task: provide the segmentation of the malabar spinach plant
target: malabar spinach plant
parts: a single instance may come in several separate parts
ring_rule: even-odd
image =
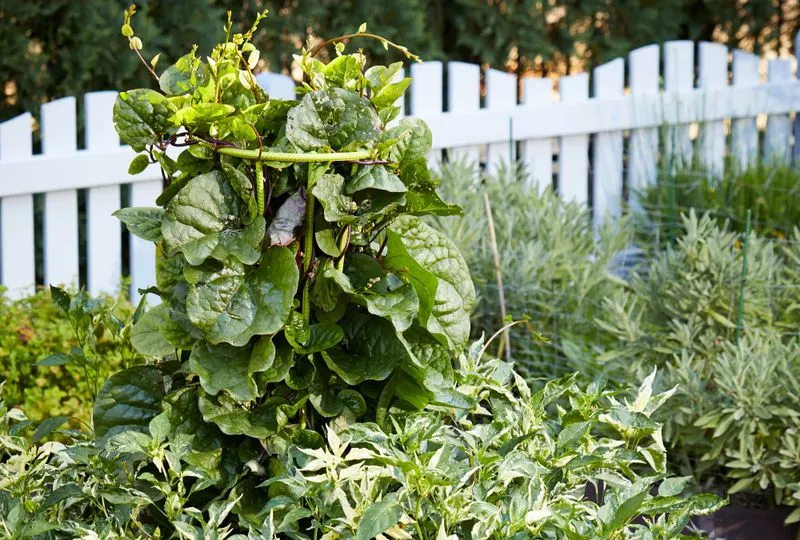
[[[164,401],[198,409],[211,432],[260,440],[286,430],[299,437],[318,433],[325,418],[382,420],[391,404],[414,409],[431,402],[459,401],[451,389],[453,357],[467,344],[474,290],[465,262],[451,241],[422,221],[421,216],[459,212],[439,198],[426,161],[432,135],[422,120],[397,118],[400,100],[411,79],[399,77],[403,63],[367,68],[363,53],[345,54],[344,38],[373,37],[415,59],[406,49],[367,33],[364,25],[354,34],[303,49],[297,59],[306,76],[297,100],[272,99],[256,83],[252,72],[260,55],[250,42],[259,20],[247,34],[232,34],[228,23],[226,40],[204,59],[194,50],[157,75],[157,57],[148,65],[161,90],[142,88],[121,92],[114,107],[114,121],[121,140],[138,153],[129,166],[134,175],[153,163],[162,169],[164,188],[152,208],[125,208],[116,214],[134,234],[157,244],[156,284],[145,292],[161,299],[132,327],[132,343],[141,354],[162,359],[153,365],[121,372],[110,379],[96,405],[94,421],[98,441],[126,429],[145,429]],[[132,29],[130,9],[121,30],[139,56],[142,43]],[[336,55],[326,64],[316,55],[329,47]]]

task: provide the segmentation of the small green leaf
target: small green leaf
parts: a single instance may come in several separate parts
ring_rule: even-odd
[[[156,207],[130,207],[117,210],[112,215],[118,218],[121,222],[125,224],[129,231],[135,235],[145,240],[157,243],[161,242],[163,239],[161,232],[164,210]]]
[[[139,154],[132,160],[129,166],[128,171],[128,175],[136,175],[144,171],[148,167],[150,163],[150,159],[148,155],[144,154]]]
[[[165,135],[174,131],[176,126],[169,119],[174,111],[168,101],[162,94],[150,89],[136,89],[120,93],[116,100],[113,111],[113,120],[121,141],[129,145],[137,152],[143,152],[147,146],[161,142]]]
[[[71,358],[67,354],[61,353],[56,353],[48,356],[44,359],[36,363],[35,365],[41,367],[48,367],[65,365],[71,362]]]
[[[338,174],[324,174],[315,184],[312,189],[312,193],[323,206],[325,220],[332,223],[353,223],[357,220],[351,214],[357,209],[351,197],[345,195],[343,191],[344,183],[344,178]]]
[[[56,286],[51,285],[50,287],[51,297],[53,304],[61,311],[65,314],[69,313],[70,309],[71,301],[71,297],[65,290],[60,288]]]
[[[56,416],[54,417],[47,418],[39,422],[32,437],[32,442],[37,443],[59,428],[70,419],[66,416]]]
[[[350,195],[366,189],[373,189],[395,193],[402,193],[407,191],[406,187],[397,175],[393,175],[384,165],[366,165],[360,167],[358,171],[346,185],[344,191],[345,194]]]

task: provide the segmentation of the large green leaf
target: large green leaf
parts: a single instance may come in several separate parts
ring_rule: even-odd
[[[376,112],[369,100],[355,92],[338,88],[333,88],[328,90],[319,90],[306,94],[298,105],[290,110],[287,116],[286,135],[290,142],[302,151],[312,151],[324,148],[339,150],[356,146],[361,147],[368,146],[379,137],[380,122]]]
[[[342,345],[326,350],[321,353],[328,367],[337,374],[349,385],[356,385],[368,380],[383,380],[389,377],[396,366],[408,358],[405,348],[398,338],[393,326],[386,320],[366,314],[353,313],[340,322],[345,335]]]
[[[169,119],[173,112],[171,105],[163,95],[153,90],[147,89],[135,89],[119,93],[115,102],[113,112],[113,120],[121,141],[129,145],[137,152],[143,151],[147,145],[159,143],[169,131],[175,130]]]
[[[417,293],[420,305],[419,320],[428,331],[452,348],[462,348],[468,342],[470,326],[469,316],[475,300],[475,292],[466,263],[454,244],[442,234],[413,216],[401,216],[393,221],[388,228],[387,253],[383,264],[413,286]]]
[[[311,189],[312,193],[323,206],[325,220],[332,223],[353,223],[357,220],[352,214],[357,208],[352,198],[343,193],[344,179],[341,175],[332,173],[322,175]]]
[[[106,440],[115,434],[130,430],[146,433],[150,422],[161,410],[161,401],[165,394],[161,373],[155,366],[137,366],[119,372],[109,377],[103,385],[96,399],[93,412],[93,421],[96,441],[99,446],[105,445]]]
[[[367,189],[373,189],[397,193],[407,192],[406,187],[398,176],[392,173],[384,165],[366,165],[361,167],[358,171],[347,183],[344,190],[345,194],[350,195],[359,191]]]
[[[145,240],[158,243],[163,239],[161,229],[164,212],[163,208],[153,207],[131,207],[119,209],[112,214],[127,226],[129,231],[135,235]]]
[[[131,343],[138,353],[149,356],[164,356],[175,352],[175,346],[164,337],[162,330],[169,322],[169,307],[162,303],[146,311],[131,329]]]
[[[394,162],[404,164],[409,161],[425,157],[432,147],[432,136],[429,128],[423,120],[416,118],[403,118],[398,125],[386,131],[382,139],[388,147],[386,151],[386,158]]]
[[[192,323],[201,330],[208,341],[213,344],[224,342],[239,346],[245,345],[253,335],[273,334],[280,330],[289,315],[299,280],[299,272],[293,255],[287,247],[271,247],[265,251],[259,265],[254,268],[246,268],[242,265],[230,264],[190,287],[186,300],[187,314]]]
[[[228,435],[246,435],[250,437],[261,439],[274,435],[278,431],[288,422],[285,400],[278,398],[270,398],[264,403],[253,409],[247,409],[224,393],[217,396],[201,395],[199,399],[199,408],[205,421],[215,423],[222,432]]]
[[[265,230],[265,221],[261,216],[245,227],[240,217],[247,217],[247,207],[236,194],[226,176],[221,171],[212,171],[191,179],[167,205],[163,220],[162,229],[165,249],[169,255],[181,252],[192,266],[201,264],[210,256],[223,261],[230,255],[245,264],[254,264],[258,259]]]
[[[270,368],[275,358],[275,349],[270,339],[262,338],[252,349],[248,347],[235,347],[225,343],[213,345],[203,341],[196,343],[191,352],[189,360],[189,369],[198,375],[203,389],[211,395],[215,395],[222,391],[227,392],[230,396],[239,401],[254,401],[258,396],[258,387],[253,375],[258,372],[262,372]]]
[[[398,524],[403,515],[403,511],[402,506],[392,497],[373,503],[364,513],[359,522],[356,536],[356,540],[370,540],[390,528]]]

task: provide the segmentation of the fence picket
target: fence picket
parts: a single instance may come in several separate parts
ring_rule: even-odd
[[[664,78],[665,92],[673,94],[689,93],[694,88],[694,43],[690,41],[672,41],[665,44]],[[688,165],[692,162],[693,154],[692,141],[690,137],[690,125],[680,124],[668,127],[665,144],[667,158],[672,166]],[[679,108],[685,105],[678,100],[677,107]]]
[[[8,296],[13,299],[20,298],[32,291],[35,284],[34,219],[33,194],[22,194],[0,198],[0,283],[8,288]],[[12,159],[19,160],[32,155],[32,116],[28,112],[11,120],[0,124],[0,160]],[[0,182],[21,182],[22,178],[0,178]]]
[[[87,189],[86,207],[87,235],[86,257],[88,290],[93,294],[114,292],[119,289],[121,270],[121,227],[119,221],[111,214],[120,207],[120,188],[117,184]],[[119,149],[120,142],[113,125],[112,116],[116,92],[96,92],[85,95],[86,127],[86,149],[91,152],[99,152]]]
[[[518,85],[516,75],[492,69],[488,69],[485,74],[486,80],[486,100],[485,104],[487,109],[500,114],[504,111],[513,110],[517,104]],[[495,173],[503,163],[512,164],[516,158],[515,146],[511,136],[512,128],[509,114],[509,136],[507,141],[498,143],[490,143],[487,148],[486,169],[488,173]]]
[[[480,110],[480,69],[477,65],[456,61],[448,63],[448,112],[457,114],[474,112]],[[460,160],[473,165],[476,175],[480,165],[481,153],[481,146],[466,146],[448,149],[448,158],[452,160]]]
[[[728,84],[728,51],[725,46],[713,43],[701,42],[699,46],[699,74],[698,87],[707,90],[725,88]],[[701,162],[708,169],[709,173],[715,176],[721,176],[724,171],[724,164],[726,141],[724,125],[724,121],[709,121],[700,126]]]
[[[607,215],[613,218],[619,215],[623,194],[623,135],[621,131],[611,131],[595,135],[593,150],[593,160],[594,172],[592,180],[592,207],[595,224],[601,224]],[[596,99],[621,99],[624,94],[624,60],[618,58],[595,69],[593,75],[593,94]]]
[[[44,276],[45,284],[76,285],[79,275],[78,217],[78,205],[77,192],[74,188],[45,193],[44,214]],[[42,106],[42,153],[47,156],[61,156],[75,153],[77,149],[77,132],[76,101],[75,97],[65,97]]]
[[[553,181],[553,140],[549,138],[542,139],[531,139],[522,142],[522,159],[528,170],[530,181],[535,188],[540,191],[545,188],[552,187]],[[526,78],[523,82],[523,105],[530,107],[543,107],[552,102],[552,81],[548,78]]]
[[[757,161],[758,157],[758,133],[756,121],[756,110],[754,109],[751,116],[737,118],[732,121],[732,139],[731,146],[732,156],[736,159],[738,167],[743,169]],[[735,50],[733,54],[733,86],[754,87],[759,84],[759,56],[739,50]]]
[[[588,203],[588,155],[589,135],[571,135],[569,136],[561,137],[559,159],[558,190],[565,200],[583,203]],[[564,77],[559,81],[559,91],[562,103],[576,103],[588,100],[589,94],[589,78],[586,72]]]
[[[434,61],[412,64],[411,69],[412,82],[410,86],[410,113],[416,116],[441,114],[443,110],[443,67],[441,62]],[[442,147],[434,147],[428,157],[429,165],[434,168],[438,168],[442,158]]]
[[[141,296],[137,289],[151,287],[156,283],[155,278],[155,247],[152,243],[130,234],[130,270],[131,274],[130,297],[133,303],[137,303]],[[131,207],[153,206],[156,199],[162,190],[162,184],[160,180],[151,180],[136,183],[131,186]],[[148,298],[153,304],[153,295]]]
[[[790,138],[792,131],[792,125],[788,113],[769,115],[764,138],[764,159],[770,162],[776,162],[788,160],[790,156]],[[782,59],[769,60],[768,67],[768,81],[772,83],[785,82],[792,80],[790,61]]]
[[[631,192],[631,200],[633,207],[637,205],[637,194],[647,186],[656,182],[657,176],[657,162],[659,147],[658,128],[640,128],[632,130],[629,141],[628,169],[628,185]],[[658,45],[649,45],[632,51],[629,56],[629,81],[632,97],[653,98],[659,94],[659,63],[660,51]]]

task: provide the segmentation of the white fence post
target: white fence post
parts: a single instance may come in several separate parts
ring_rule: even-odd
[[[0,283],[8,288],[8,296],[13,299],[20,298],[33,291],[35,280],[34,210],[33,195],[28,193],[0,198]],[[28,112],[0,125],[0,160],[23,159],[32,155],[32,116]],[[12,182],[24,182],[25,178],[0,175],[0,189],[5,184]]]
[[[605,219],[607,214],[612,218],[619,215],[623,194],[623,135],[621,131],[610,131],[595,135],[593,150],[593,160],[594,170],[592,186],[592,210],[595,224],[601,224]],[[621,99],[624,94],[624,61],[620,58],[595,68],[593,76],[593,94],[596,99]]]
[[[566,200],[584,203],[588,203],[588,174],[589,170],[588,153],[589,135],[570,135],[561,137],[559,159],[558,191]],[[561,78],[559,82],[559,92],[562,104],[573,104],[587,101],[589,96],[589,79],[588,74],[582,73]]]
[[[121,223],[111,214],[120,207],[120,185],[106,185],[87,189],[86,208],[87,243],[86,248],[87,283],[90,293],[94,295],[115,292],[119,289],[121,272]],[[113,107],[117,93],[108,91],[86,94],[84,99],[86,116],[85,135],[87,152],[99,152],[119,149],[120,142],[112,121]]]
[[[633,206],[637,206],[637,193],[657,181],[657,164],[659,149],[659,138],[658,127],[640,128],[631,130],[628,155],[628,185],[631,192],[631,199]],[[640,98],[657,98],[659,91],[659,61],[660,53],[658,45],[650,45],[634,50],[629,56],[629,76],[631,95],[633,99]]]
[[[518,84],[517,77],[513,74],[492,69],[488,69],[485,74],[486,80],[486,108],[500,116],[505,112],[513,110],[517,105]],[[516,158],[515,146],[512,136],[512,126],[509,119],[508,134],[508,140],[504,142],[489,143],[487,150],[487,158],[486,169],[489,174],[496,173],[503,162],[512,165]],[[509,113],[508,118],[512,118]]]
[[[764,140],[764,150],[763,157],[768,162],[786,162],[790,156],[790,138],[792,131],[792,126],[788,112],[768,116]],[[792,81],[791,68],[791,63],[784,59],[769,60],[768,67],[768,82],[777,83]]]
[[[699,74],[698,87],[706,91],[724,88],[728,85],[728,51],[725,46],[713,43],[701,42],[699,46]],[[705,122],[700,125],[701,162],[712,176],[719,177],[724,173],[725,150],[726,142],[723,120]]]
[[[747,116],[734,119],[732,123],[732,133],[731,150],[739,168],[744,169],[758,160],[758,133],[756,121],[756,111],[754,107],[752,113]],[[759,58],[755,55],[736,49],[733,54],[733,87],[756,87],[759,83]]]
[[[694,43],[690,41],[672,41],[665,44],[665,71],[664,75],[665,87],[665,92],[678,97],[674,111],[664,111],[678,116],[682,114],[686,105],[679,97],[692,91],[694,84]],[[667,159],[672,166],[687,166],[692,162],[693,151],[689,125],[680,124],[668,127],[665,144]]]
[[[45,193],[44,216],[44,275],[45,285],[77,285],[79,275],[78,212],[77,190],[64,186],[66,189]],[[73,155],[77,150],[77,134],[76,101],[75,97],[67,97],[42,105],[42,153],[49,157]],[[53,175],[58,175],[58,171],[53,171]]]
[[[443,108],[443,67],[440,61],[417,63],[411,65],[411,72],[412,82],[410,86],[410,113],[415,116],[434,115],[442,114]],[[429,165],[433,168],[438,168],[441,163],[442,153],[442,148],[434,148],[428,156]]]
[[[480,67],[473,64],[452,61],[447,64],[448,75],[448,112],[455,114],[477,112],[480,108]],[[480,146],[468,146],[464,147],[448,148],[448,158],[455,160],[462,160],[472,165],[477,175],[480,166],[481,150]]]
[[[523,140],[521,150],[523,162],[528,168],[530,181],[537,190],[552,187],[553,183],[553,140],[549,138]],[[523,83],[523,104],[527,107],[543,107],[552,103],[553,86],[551,79],[546,78],[524,78]]]

